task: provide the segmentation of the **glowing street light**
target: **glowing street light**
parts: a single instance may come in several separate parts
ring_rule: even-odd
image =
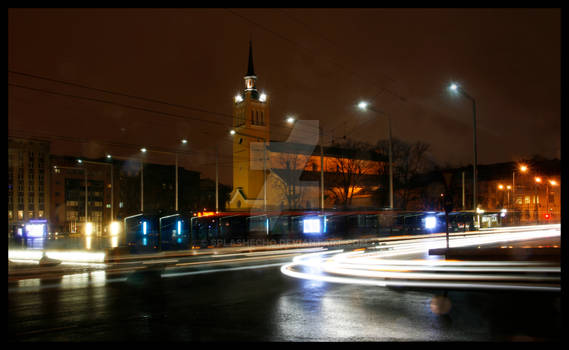
[[[183,144],[187,144],[188,140],[187,142],[187,139],[182,139],[181,142]]]
[[[230,134],[233,135],[237,134],[236,133],[236,131],[232,129],[231,131],[230,129]]]
[[[475,99],[471,96],[463,89],[458,85],[456,83],[452,83],[448,88],[454,93],[459,93],[463,96],[471,100],[473,105],[473,147],[474,151],[473,172],[473,209],[477,208],[477,138],[476,115],[476,103]]]
[[[147,151],[147,149],[145,148],[141,148],[140,150],[142,153],[146,153]]]
[[[369,109],[376,113],[385,115],[388,120],[389,144],[389,166],[390,198],[390,209],[394,209],[393,194],[393,179],[392,144],[391,118],[391,116],[382,111],[369,106],[368,102],[362,101],[357,105],[360,110],[365,111]]]
[[[291,116],[286,119],[286,120],[288,124],[293,124],[295,122],[295,118]]]

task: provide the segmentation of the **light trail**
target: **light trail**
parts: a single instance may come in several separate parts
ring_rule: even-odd
[[[528,261],[466,261],[434,259],[403,259],[401,256],[425,254],[429,249],[446,248],[446,239],[439,237],[432,238],[408,239],[404,241],[383,242],[364,251],[334,251],[298,256],[292,262],[281,267],[281,272],[289,277],[338,283],[347,283],[379,286],[436,288],[529,290],[536,291],[560,291],[560,265],[550,262]],[[451,248],[481,245],[560,236],[560,225],[548,225],[543,227],[529,226],[518,229],[506,228],[493,230],[489,233],[472,234],[452,237],[449,243]]]

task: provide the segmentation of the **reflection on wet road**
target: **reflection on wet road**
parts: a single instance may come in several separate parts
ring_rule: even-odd
[[[419,241],[407,240],[407,245],[398,247],[396,242],[374,246],[379,249],[358,250],[340,249],[341,254],[321,248],[235,254],[157,259],[153,261],[121,262],[95,268],[77,267],[72,273],[64,272],[71,267],[55,267],[9,281],[8,290],[8,332],[10,341],[431,341],[559,340],[561,333],[560,295],[556,292],[545,293],[526,290],[448,289],[366,285],[290,277],[280,272],[281,267],[288,266],[295,270],[315,274],[308,269],[322,269],[321,262],[336,257],[336,263],[351,270],[367,270],[380,259],[382,266],[380,273],[399,273],[411,266],[418,273],[441,273],[440,269],[453,268],[444,274],[462,274],[465,266],[445,265],[442,259],[432,259],[433,266],[413,265],[412,260],[426,261],[424,253],[412,252]],[[331,271],[319,271],[326,275],[354,278]],[[307,264],[301,267],[289,265],[294,258]],[[377,253],[396,253],[400,248],[403,255],[383,256]],[[361,278],[366,279],[386,279],[386,275]],[[491,270],[490,275],[504,272]],[[315,266],[308,263],[314,257]]]

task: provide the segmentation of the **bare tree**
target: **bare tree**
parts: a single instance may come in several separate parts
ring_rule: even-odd
[[[394,137],[392,146],[393,168],[393,175],[395,202],[395,206],[402,209],[407,209],[408,203],[416,198],[411,198],[414,196],[411,190],[413,186],[413,182],[417,175],[427,172],[433,168],[436,164],[428,156],[430,145],[420,141],[411,144]],[[388,154],[389,140],[380,140],[377,144],[376,148],[377,152],[384,154]],[[388,187],[388,180],[385,175],[381,177],[384,185],[380,187],[384,192]],[[384,198],[384,195],[377,198]]]
[[[332,161],[332,166],[336,168],[334,175],[327,185],[329,191],[336,204],[344,206],[350,206],[355,193],[360,189],[366,186],[371,185],[370,181],[370,176],[375,176],[378,172],[378,162],[374,159],[374,155],[369,144],[363,142],[359,142],[348,139],[330,148],[333,150]]]
[[[303,200],[303,196],[305,189],[301,182],[301,176],[310,157],[309,155],[298,153],[280,153],[277,161],[280,168],[272,169],[278,176],[277,187],[282,194],[286,201],[288,209],[299,209]]]

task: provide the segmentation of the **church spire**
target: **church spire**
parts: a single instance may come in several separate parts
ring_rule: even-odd
[[[249,51],[248,70],[246,76],[255,76],[253,62],[252,47],[252,43],[250,40]]]
[[[252,49],[252,43],[250,40],[249,51],[248,70],[246,76],[243,78],[245,79],[246,91],[256,91],[256,87],[255,83],[256,81],[256,76],[254,72],[253,62]]]

